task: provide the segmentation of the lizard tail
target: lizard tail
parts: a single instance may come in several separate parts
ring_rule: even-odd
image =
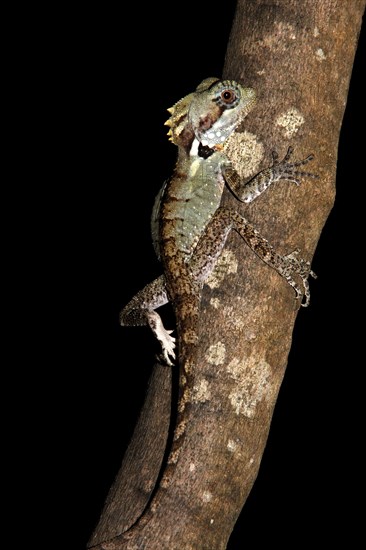
[[[113,539],[114,542],[123,542],[137,536],[154,516],[169,487],[172,483],[185,438],[189,419],[194,385],[193,380],[195,350],[198,339],[197,331],[199,311],[199,301],[198,294],[191,288],[188,297],[181,293],[178,304],[176,299],[174,305],[177,316],[177,326],[179,337],[178,347],[180,368],[179,393],[177,413],[173,438],[167,459],[164,465],[160,481],[151,496],[143,512],[133,525],[120,535]]]

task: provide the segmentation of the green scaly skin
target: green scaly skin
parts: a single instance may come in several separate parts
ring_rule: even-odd
[[[305,298],[304,307],[308,305],[310,297],[308,275],[315,277],[308,262],[300,258],[297,251],[282,257],[274,249],[245,218],[234,211],[220,206],[223,190],[226,184],[240,201],[250,203],[274,182],[284,179],[300,184],[300,177],[317,177],[310,173],[298,171],[299,167],[312,160],[312,156],[297,162],[289,163],[293,148],[289,148],[285,157],[280,163],[274,152],[272,165],[247,182],[242,181],[223,152],[224,143],[251,110],[256,102],[255,91],[232,81],[211,78],[203,81],[194,92],[183,98],[169,110],[171,117],[166,123],[170,128],[168,134],[171,140],[178,148],[178,158],[172,178],[164,185],[157,198],[152,215],[152,232],[155,249],[163,265],[163,275],[148,285],[134,297],[121,313],[121,325],[149,325],[162,346],[162,360],[171,366],[175,358],[175,340],[165,328],[156,309],[170,300],[174,308],[177,324],[180,376],[180,391],[177,422],[172,446],[161,483],[147,509],[135,525],[122,536],[126,539],[144,526],[156,510],[167,486],[171,483],[182,446],[188,421],[194,378],[194,362],[201,293],[203,284],[213,269],[230,231],[236,230],[252,250],[265,262],[279,273],[295,289],[297,299]],[[303,286],[302,291],[295,279],[301,279]]]

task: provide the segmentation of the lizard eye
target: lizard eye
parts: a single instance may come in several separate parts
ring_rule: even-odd
[[[234,91],[232,90],[227,89],[221,92],[221,99],[223,102],[224,103],[229,105],[233,103],[236,99],[236,95]]]
[[[214,101],[219,105],[228,109],[234,108],[240,102],[241,94],[237,84],[233,81],[224,81],[219,83],[216,87]]]

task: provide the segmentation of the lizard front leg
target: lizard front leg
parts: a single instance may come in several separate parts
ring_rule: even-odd
[[[278,161],[278,154],[274,151],[272,152],[273,162],[271,166],[257,174],[257,175],[245,183],[230,163],[231,162],[225,162],[222,168],[222,173],[229,187],[234,194],[241,202],[250,203],[262,193],[273,183],[282,179],[287,180],[299,185],[301,177],[308,177],[315,178],[319,177],[315,174],[298,170],[298,168],[305,165],[313,159],[313,154],[302,160],[291,163],[290,160],[293,152],[293,148],[289,147],[285,156],[282,161]]]
[[[165,329],[160,316],[155,310],[168,302],[168,298],[166,288],[165,277],[162,275],[147,285],[133,297],[129,303],[124,307],[120,314],[120,324],[123,326],[138,326],[149,325],[155,336],[160,343],[162,348],[162,356],[164,361],[171,367],[175,358],[174,350],[175,346],[175,338],[171,336],[172,331]]]
[[[204,283],[211,272],[225,244],[228,234],[232,229],[236,230],[248,245],[258,256],[262,260],[278,272],[296,292],[296,299],[305,296],[305,301],[301,306],[308,307],[310,300],[310,293],[308,280],[309,274],[316,279],[316,275],[310,270],[310,263],[298,257],[298,250],[285,256],[278,254],[273,247],[246,219],[236,212],[222,206],[216,212],[198,243],[189,265],[193,277]],[[301,289],[295,279],[296,275],[301,278],[304,290]]]

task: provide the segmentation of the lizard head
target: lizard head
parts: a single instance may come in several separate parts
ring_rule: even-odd
[[[226,140],[250,111],[256,100],[254,89],[242,87],[238,82],[230,80],[220,80],[216,78],[208,78],[203,81],[194,92],[186,96],[169,109],[171,116],[165,124],[171,127],[168,133],[172,142],[180,146],[195,138],[203,145],[212,148],[221,148]]]

